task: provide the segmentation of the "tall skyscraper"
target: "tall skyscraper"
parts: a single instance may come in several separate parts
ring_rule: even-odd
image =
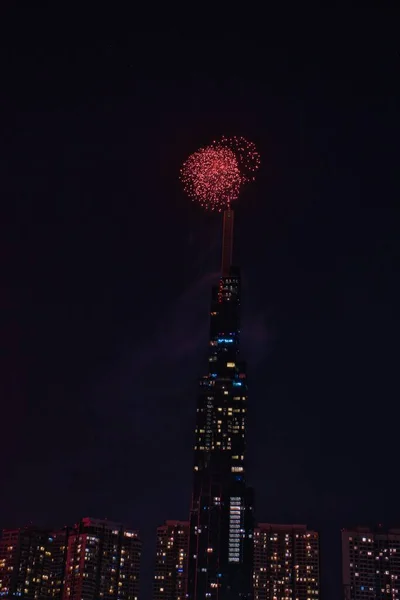
[[[7,598],[22,597],[29,600],[50,598],[61,599],[64,570],[66,541],[67,531],[62,531],[53,533],[31,527],[27,527],[22,529],[4,530],[0,543],[0,598]]]
[[[266,524],[261,523],[256,527],[254,534],[254,600],[318,600],[320,584],[319,569],[319,537],[317,532],[308,530],[305,525],[288,525]]]
[[[84,518],[69,534],[63,600],[137,600],[139,589],[139,577],[141,545],[137,532],[126,529],[119,524],[103,520]]]
[[[218,286],[213,288],[210,315],[209,365],[207,374],[202,378],[198,397],[194,453],[194,477],[190,518],[190,528],[187,597],[191,600],[216,599],[221,600],[252,598],[253,516],[253,502],[252,491],[247,487],[245,479],[245,446],[247,394],[246,365],[239,358],[241,282],[239,270],[232,265],[233,222],[234,212],[228,209],[224,214],[222,264],[222,271]]]
[[[157,532],[156,559],[154,574],[153,600],[184,600],[186,591],[187,575],[187,563],[189,539],[189,522],[185,521],[175,521],[169,520],[162,526],[158,527]]]
[[[342,530],[342,554],[343,574],[344,596],[345,600],[376,600],[380,599],[395,600],[400,597],[400,529],[391,529],[384,531],[379,529],[375,531],[369,528],[358,527],[351,530]]]

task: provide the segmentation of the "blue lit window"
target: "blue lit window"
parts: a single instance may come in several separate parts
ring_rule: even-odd
[[[237,387],[238,386],[242,386],[242,382],[237,381],[233,381],[233,386]]]

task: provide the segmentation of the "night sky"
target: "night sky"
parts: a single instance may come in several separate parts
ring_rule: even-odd
[[[284,18],[251,32],[245,24],[241,33],[143,33],[128,32],[124,16],[89,27],[56,19],[50,28],[36,11],[10,10],[1,44],[0,146],[1,374],[1,466],[0,527],[71,524],[83,516],[106,517],[140,529],[144,541],[143,600],[150,600],[156,526],[166,519],[186,519],[189,510],[197,378],[206,371],[210,289],[219,273],[221,217],[205,212],[185,197],[178,179],[180,165],[187,155],[221,134],[246,136],[257,144],[263,163],[256,182],[244,190],[236,209],[235,260],[243,270],[242,354],[249,366],[248,480],[255,488],[258,521],[307,524],[320,530],[324,600],[340,598],[340,527],[358,524],[400,525],[399,482],[399,219],[400,60],[394,14],[364,10],[340,16],[325,15],[311,37],[304,27],[313,28],[306,15],[286,28]]]

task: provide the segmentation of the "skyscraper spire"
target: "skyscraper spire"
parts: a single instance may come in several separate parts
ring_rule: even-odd
[[[223,227],[222,250],[222,260],[221,273],[223,277],[229,276],[229,271],[232,264],[233,242],[234,220],[234,211],[229,207],[228,209],[224,211],[223,220]]]

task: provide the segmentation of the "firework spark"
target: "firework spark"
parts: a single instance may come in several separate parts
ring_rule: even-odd
[[[260,157],[254,144],[241,137],[223,137],[208,146],[200,149],[189,156],[183,165],[180,173],[184,189],[191,199],[197,201],[207,209],[219,211],[229,208],[232,202],[237,199],[242,185],[247,182],[254,180],[256,172],[260,163]]]
[[[242,183],[250,182],[255,180],[255,175],[260,165],[260,156],[254,143],[245,139],[244,137],[236,137],[236,136],[228,138],[223,136],[219,142],[214,142],[216,146],[229,148],[233,151],[237,159],[242,179]]]

